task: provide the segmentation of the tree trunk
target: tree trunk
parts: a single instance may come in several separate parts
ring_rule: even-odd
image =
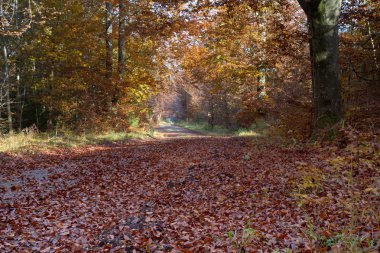
[[[8,124],[9,132],[12,133],[13,131],[13,124],[11,106],[11,99],[10,94],[11,90],[11,86],[9,82],[9,70],[8,53],[6,45],[4,41],[3,51],[4,61],[4,85],[6,89],[6,102],[7,110]]]
[[[215,122],[215,108],[214,99],[214,95],[210,95],[208,103],[209,103],[208,107],[208,126],[212,129],[214,128]]]
[[[3,86],[4,85],[0,86],[0,131],[1,129],[1,125],[3,111],[4,105],[3,99],[4,101],[3,90]]]
[[[110,2],[106,2],[106,78],[111,80],[112,79],[113,65],[113,50],[112,33],[113,29],[112,20],[112,3]]]
[[[224,90],[223,93],[222,104],[223,102],[224,119],[224,125],[227,129],[231,129],[230,112],[228,102],[228,95],[226,90]]]
[[[126,43],[126,29],[127,9],[127,5],[126,0],[119,0],[119,32],[118,53],[118,65],[119,77],[122,81],[124,79],[126,70],[126,47],[125,49]]]
[[[313,90],[314,128],[324,128],[333,126],[342,119],[342,113],[341,96],[339,76],[339,46],[338,23],[341,10],[342,0],[316,0],[310,1],[302,0],[298,0],[301,6],[305,11],[308,18],[311,36],[311,44],[312,80]]]
[[[26,91],[26,87],[25,85],[21,86],[20,83],[20,74],[18,74],[16,75],[17,85],[17,103],[18,109],[17,107],[18,119],[18,130],[21,131],[23,127],[23,116],[25,103]]]
[[[367,21],[368,29],[368,33],[370,37],[371,45],[372,46],[373,58],[375,65],[376,70],[372,72],[374,72],[373,80],[376,81],[377,79],[377,83],[380,84],[380,66],[378,62],[377,55],[377,51],[373,34],[371,27],[370,21]]]

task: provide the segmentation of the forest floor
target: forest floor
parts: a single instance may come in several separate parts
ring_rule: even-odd
[[[117,142],[101,145],[58,149],[35,154],[20,154],[0,153],[0,252],[241,252],[321,252],[334,249],[338,252],[361,252],[354,250],[359,249],[365,252],[377,252],[379,245],[379,187],[379,149],[370,141],[344,145],[313,145],[307,144],[288,146],[264,140],[238,137],[208,137],[177,127],[166,126],[158,129],[163,138],[147,140]]]

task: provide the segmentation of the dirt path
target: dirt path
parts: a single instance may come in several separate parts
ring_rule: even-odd
[[[320,213],[311,212],[299,206],[293,195],[296,182],[301,182],[299,167],[309,164],[321,169],[330,169],[324,161],[325,157],[314,150],[289,148],[282,148],[275,145],[260,145],[243,138],[170,138],[192,134],[176,126],[161,129],[169,138],[145,142],[129,142],[118,146],[96,147],[80,151],[70,149],[63,159],[40,154],[26,160],[8,158],[0,173],[2,179],[15,184],[0,187],[0,252],[206,252],[236,252],[237,244],[233,240],[242,241],[244,229],[249,226],[255,231],[246,247],[246,252],[257,250],[268,252],[297,248],[298,252],[307,252],[313,242],[306,240],[303,231],[308,229],[308,219],[318,216],[317,220],[332,234],[350,221],[342,206],[336,204],[317,209]],[[346,190],[346,182],[331,181],[323,184],[323,196],[341,196]],[[373,230],[373,224],[365,223],[362,228]],[[235,239],[228,238],[227,233],[235,233]],[[368,184],[364,177],[358,181]],[[5,169],[10,163],[11,169]]]
[[[162,135],[163,138],[180,138],[199,137],[204,137],[204,135],[198,132],[190,130],[189,129],[174,125],[165,125],[155,128],[155,130],[158,134]]]
[[[29,182],[31,182],[43,185],[49,182],[49,178],[59,176],[61,172],[65,172],[62,168],[76,167],[75,164],[65,162],[56,166],[53,166],[45,168],[39,168],[31,170],[22,171],[20,175],[16,177],[12,177],[7,179],[2,177],[0,173],[0,189],[4,189],[3,202],[14,200],[22,196],[27,194],[27,191],[17,191],[11,190],[27,186]],[[171,125],[163,125],[156,128],[155,129],[159,136],[159,139],[176,139],[198,137],[206,137],[200,133],[179,126]],[[76,179],[66,180],[61,179],[62,183],[59,185],[59,189],[66,184],[72,185],[77,183]],[[49,187],[45,189],[45,194],[49,194],[52,190],[58,190],[54,187]]]

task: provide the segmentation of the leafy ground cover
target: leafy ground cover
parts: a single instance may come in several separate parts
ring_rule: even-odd
[[[0,251],[5,252],[225,252],[362,252],[377,252],[379,245],[379,147],[372,134],[358,137],[354,132],[335,143],[320,145],[305,144],[289,146],[241,137],[200,137],[118,142],[111,145],[99,145],[50,150],[36,154],[13,154],[1,153],[0,202]]]

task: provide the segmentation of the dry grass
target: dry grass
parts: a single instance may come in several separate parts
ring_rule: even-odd
[[[58,135],[46,133],[36,133],[26,134],[22,133],[0,136],[0,152],[17,152],[35,148],[40,149],[48,149],[52,147],[71,147],[95,144],[100,144],[112,142],[122,141],[130,139],[144,139],[152,137],[155,133],[153,131],[135,130],[131,132],[117,132],[111,131],[99,134],[94,133],[78,135],[68,132],[62,133]]]

